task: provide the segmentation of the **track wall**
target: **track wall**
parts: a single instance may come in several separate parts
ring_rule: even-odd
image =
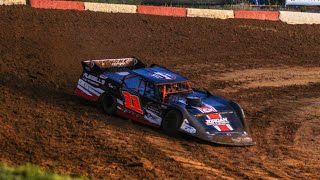
[[[66,1],[44,0],[30,0],[31,7],[36,8],[52,9],[75,10],[83,11],[85,10],[98,12],[115,13],[133,13],[153,15],[167,16],[184,17],[197,17],[206,18],[227,19],[233,18],[242,19],[251,19],[260,20],[277,21],[281,21],[290,24],[320,24],[320,13],[288,12],[290,11],[259,11],[237,10],[221,10],[207,9],[185,8],[170,7],[156,6],[134,5],[115,4],[95,3],[88,2]],[[27,0],[0,0],[0,5],[27,5]]]
[[[0,5],[26,5],[26,0],[0,0]]]
[[[207,9],[203,9],[187,8],[187,17],[197,17],[212,18],[223,19],[234,18],[234,12],[231,10],[219,10]]]

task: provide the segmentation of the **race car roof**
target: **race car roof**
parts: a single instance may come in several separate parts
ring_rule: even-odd
[[[177,82],[185,81],[188,80],[184,77],[178,74],[167,69],[162,67],[156,66],[157,67],[144,68],[138,69],[131,71],[153,82],[157,84],[161,84]]]

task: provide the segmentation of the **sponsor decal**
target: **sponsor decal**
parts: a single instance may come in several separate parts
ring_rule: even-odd
[[[116,72],[116,74],[123,76],[128,75],[130,73],[128,72]]]
[[[121,101],[121,100],[117,98],[116,100],[118,104],[122,105],[123,107],[123,101]]]
[[[202,111],[205,113],[216,112],[213,108],[207,106],[203,106],[205,107],[202,107]]]
[[[78,86],[77,87],[85,93],[90,96],[92,96],[92,94],[97,95],[95,96],[100,96],[104,91],[102,89],[98,88],[96,88],[86,82],[81,79],[79,79],[78,84]]]
[[[77,87],[75,91],[75,93],[89,100],[93,101],[97,101],[102,93],[105,91],[101,90],[103,89],[97,88],[86,82],[81,79],[79,79]]]
[[[133,59],[115,59],[113,60],[112,61],[111,66],[121,67],[126,66],[127,66],[131,63],[133,62],[133,64],[136,64],[137,63],[136,59],[134,62]]]
[[[110,83],[108,83],[108,87],[112,89],[114,89],[114,86]]]
[[[196,133],[196,129],[190,125],[187,119],[184,119],[184,120],[180,128],[181,129],[184,131],[185,131],[191,134],[195,134]]]
[[[83,76],[84,78],[88,79],[97,83],[104,84],[105,82],[105,80],[101,79],[98,78],[98,77],[91,75],[87,73],[84,73]]]
[[[233,129],[230,123],[226,117],[223,118],[220,113],[216,113],[218,112],[214,107],[207,104],[202,105],[204,106],[198,107],[193,107],[197,109],[207,117],[206,124],[206,125],[210,126],[214,126],[218,131],[232,131]],[[211,114],[208,114],[209,113]],[[205,115],[206,114],[208,115]]]
[[[167,106],[163,105],[161,105],[161,108],[165,109],[169,108]]]
[[[149,110],[146,110],[146,114],[144,116],[145,119],[152,123],[159,125],[161,125],[162,118],[161,117],[157,115],[153,112]]]
[[[233,129],[231,125],[230,124],[230,123],[226,117],[222,117],[220,113],[214,113],[206,115],[208,119],[206,121],[206,125],[211,125],[215,127],[218,131],[232,131]]]
[[[209,125],[218,125],[225,124],[229,124],[229,120],[228,122],[227,118],[221,118],[219,119],[212,119],[206,120],[206,124]]]
[[[217,112],[217,110],[213,107],[207,104],[202,105],[204,106],[198,107],[193,107],[199,110],[200,112],[205,113]]]
[[[149,76],[155,77],[153,78],[168,80],[172,80],[176,79],[176,76],[166,73],[160,72],[153,72],[149,74],[151,75]]]
[[[92,85],[97,86],[101,85],[100,84],[88,79],[84,78],[83,79],[83,80],[91,84]]]
[[[108,79],[108,77],[104,75],[100,75],[99,77],[103,79]]]
[[[151,111],[156,114],[160,114],[161,110],[161,106],[159,104],[151,102],[149,102],[145,105],[145,109]]]

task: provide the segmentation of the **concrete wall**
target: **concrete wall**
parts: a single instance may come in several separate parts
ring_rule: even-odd
[[[84,7],[85,5],[85,10],[100,12],[117,13],[137,13],[137,6],[133,5],[129,5],[115,4],[95,3],[93,3],[85,2]]]
[[[77,10],[84,11],[84,2],[68,1],[60,1],[42,0],[30,0],[31,6],[32,7],[37,8],[52,9],[56,9],[73,10]]]
[[[279,18],[280,20],[289,24],[320,24],[320,13],[306,13],[296,12],[280,11],[280,16]]]
[[[180,8],[170,7],[154,6],[150,6],[138,5],[137,13],[138,12],[140,14],[160,15],[163,16],[175,16],[186,17],[187,13],[186,12],[186,8]]]
[[[234,14],[233,10],[219,10],[207,9],[203,9],[187,8],[187,17],[197,17],[214,18],[223,19],[234,18]]]
[[[221,10],[207,9],[185,8],[168,7],[158,6],[131,5],[117,4],[113,4],[82,2],[73,1],[53,0],[30,0],[31,7],[36,8],[54,9],[77,10],[83,11],[85,10],[101,12],[114,13],[134,13],[156,15],[166,16],[195,17],[226,19],[230,18],[249,19],[280,21],[290,24],[320,24],[320,13],[305,13],[301,12],[279,11],[257,11],[235,10]],[[26,0],[0,0],[0,5],[26,5]]]
[[[26,5],[26,0],[0,0],[0,5]]]
[[[244,19],[251,19],[264,20],[279,21],[279,12],[277,11],[257,11],[239,10],[234,10],[235,18]]]

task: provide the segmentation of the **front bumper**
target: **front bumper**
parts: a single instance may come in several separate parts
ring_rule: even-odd
[[[234,146],[251,146],[256,144],[250,136],[249,134],[244,131],[245,132],[217,132],[213,134],[207,133],[209,132],[198,134],[200,137],[201,138],[207,141],[217,144],[227,145]]]
[[[215,135],[217,136],[210,136],[208,137],[208,141],[218,144],[228,145],[235,146],[251,146],[256,144],[251,137],[247,136],[221,136]]]

